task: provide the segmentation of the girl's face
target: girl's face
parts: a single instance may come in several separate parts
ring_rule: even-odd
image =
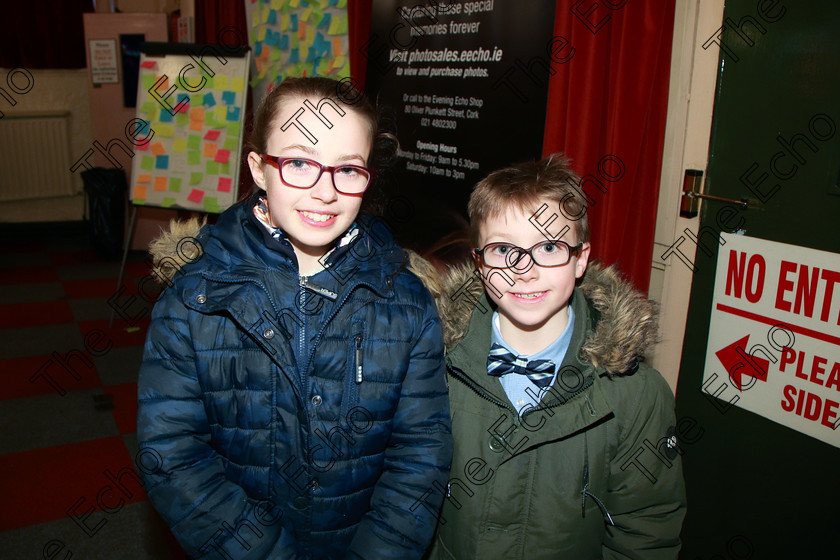
[[[330,172],[324,171],[315,185],[308,189],[293,188],[282,184],[278,168],[273,162],[266,163],[254,152],[250,152],[247,160],[256,184],[267,192],[267,204],[272,225],[282,229],[294,248],[301,270],[308,268],[331,248],[338,237],[346,231],[357,217],[363,196],[344,195],[336,190]],[[372,145],[368,123],[352,109],[342,104],[343,117],[326,102],[321,104],[321,115],[314,114],[320,100],[312,98],[306,105],[303,98],[295,98],[284,103],[272,125],[272,131],[268,138],[266,153],[271,156],[308,158],[326,166],[345,164],[365,166]],[[333,127],[329,129],[322,119],[329,121]]]

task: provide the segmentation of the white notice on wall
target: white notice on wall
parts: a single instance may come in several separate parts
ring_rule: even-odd
[[[840,255],[833,253],[743,236],[722,233],[717,267],[702,390],[726,402],[715,401],[724,412],[734,405],[750,411],[840,448],[840,301]]]
[[[93,39],[89,41],[90,65],[92,82],[95,84],[110,83],[119,83],[119,79],[116,40]]]

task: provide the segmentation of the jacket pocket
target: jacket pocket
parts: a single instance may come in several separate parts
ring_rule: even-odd
[[[346,418],[350,410],[358,406],[360,385],[364,382],[365,369],[364,358],[365,336],[363,320],[355,320],[351,323],[350,334],[348,341],[347,356],[346,361],[348,369],[344,379],[344,388],[342,402],[341,418]]]

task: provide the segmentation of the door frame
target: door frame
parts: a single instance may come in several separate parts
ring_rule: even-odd
[[[653,367],[661,372],[675,393],[679,372],[686,326],[693,273],[673,248],[678,246],[693,263],[696,246],[686,239],[690,232],[695,238],[699,228],[700,217],[684,218],[679,215],[683,179],[686,168],[706,171],[720,58],[719,45],[708,43],[707,39],[715,35],[723,20],[724,0],[680,0],[676,2],[667,116],[650,282],[648,288],[649,297],[660,305],[659,327],[661,339],[649,357]]]

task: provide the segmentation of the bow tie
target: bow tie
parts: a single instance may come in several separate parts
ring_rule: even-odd
[[[510,373],[525,375],[541,389],[549,385],[554,375],[555,365],[552,360],[534,360],[528,361],[513,354],[501,345],[494,343],[491,348],[487,362],[488,374],[494,376],[501,376]]]

